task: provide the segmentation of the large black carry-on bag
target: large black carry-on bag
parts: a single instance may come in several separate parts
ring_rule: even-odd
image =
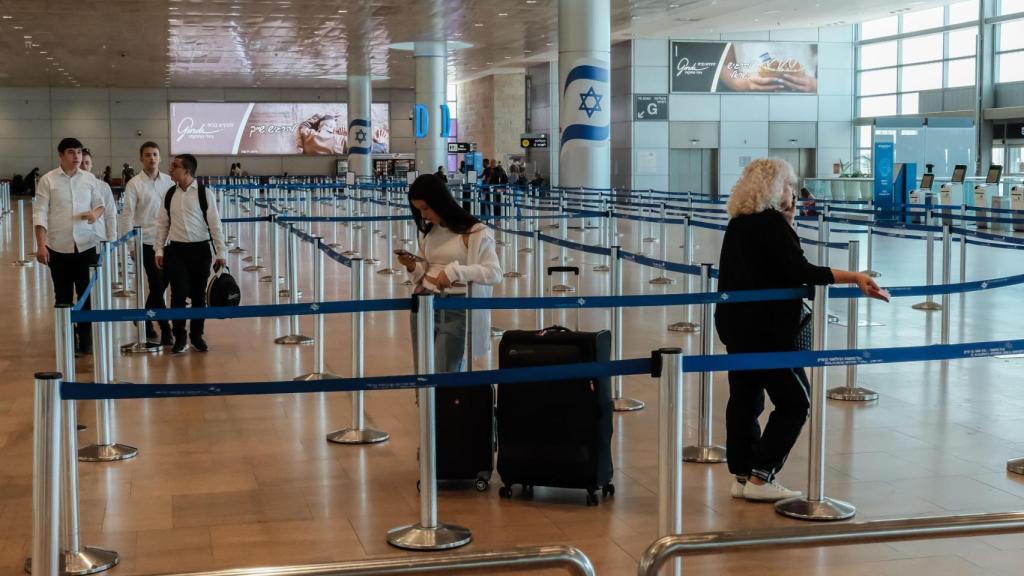
[[[611,443],[613,410],[610,377],[591,379],[558,380],[532,383],[499,384],[497,409],[498,449],[497,468],[502,480],[501,497],[511,497],[513,484],[522,484],[524,496],[531,497],[535,486],[585,489],[587,506],[599,503],[596,493],[600,488],[604,496],[614,494]],[[610,360],[611,332],[576,332],[557,326],[537,331],[506,331],[499,344],[499,365],[500,369]]]

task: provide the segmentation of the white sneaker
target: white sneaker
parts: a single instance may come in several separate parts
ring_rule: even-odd
[[[731,486],[731,494],[732,498],[744,498],[744,493],[745,483],[741,483],[739,480],[734,477],[733,482]]]
[[[801,496],[803,492],[787,489],[775,481],[761,485],[748,481],[745,485],[743,491],[743,497],[748,500],[753,501],[772,502],[788,498]]]

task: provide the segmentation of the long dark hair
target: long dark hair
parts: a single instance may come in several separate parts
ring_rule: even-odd
[[[426,174],[418,176],[410,187],[408,195],[410,207],[417,229],[423,234],[428,234],[434,225],[423,219],[419,212],[412,203],[413,200],[419,200],[424,202],[441,217],[447,228],[458,234],[468,234],[480,221],[465,210],[455,201],[444,182],[433,174]]]

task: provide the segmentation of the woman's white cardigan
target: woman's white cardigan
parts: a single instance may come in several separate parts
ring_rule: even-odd
[[[478,224],[468,236],[468,261],[464,264],[454,260],[445,267],[445,274],[451,282],[472,283],[471,298],[489,298],[492,294],[492,286],[500,283],[504,276],[496,252],[493,231],[482,224]],[[490,310],[470,310],[472,332],[472,349],[475,358],[489,353],[491,349],[490,324]],[[425,264],[417,261],[412,278],[414,283],[419,284],[426,272]],[[421,256],[423,253],[424,235],[418,234]]]

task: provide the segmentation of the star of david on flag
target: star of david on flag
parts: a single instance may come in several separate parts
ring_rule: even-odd
[[[366,142],[366,134],[364,130],[359,130],[355,132],[355,140],[356,142],[361,144]]]
[[[603,95],[596,93],[595,88],[591,85],[587,91],[579,94],[581,101],[580,105],[578,109],[586,113],[588,118],[591,118],[595,112],[602,111],[601,102]],[[588,100],[592,101],[593,105],[588,105]]]

